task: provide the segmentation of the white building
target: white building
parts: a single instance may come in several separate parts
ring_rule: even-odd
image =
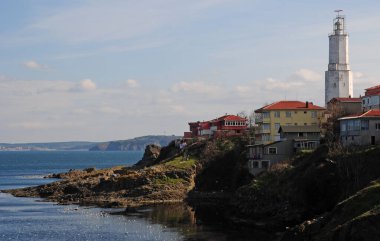
[[[363,111],[367,111],[372,109],[376,109],[379,110],[380,108],[380,85],[377,85],[366,89],[365,94],[361,99],[362,99],[362,109]]]
[[[339,14],[340,10],[335,11],[338,13],[336,17],[333,21],[333,32],[329,36],[329,60],[328,69],[325,73],[325,101],[326,105],[333,98],[337,98],[342,97],[347,98],[353,96],[353,90],[352,75],[349,64],[348,37],[348,35],[345,30],[345,17]]]

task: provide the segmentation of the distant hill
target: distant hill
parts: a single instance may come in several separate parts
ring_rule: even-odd
[[[46,151],[53,150],[87,150],[97,144],[99,142],[97,142],[73,141],[75,142],[62,142],[40,143],[19,143],[15,144],[7,143],[0,143],[0,151],[13,151],[34,150]]]
[[[134,150],[143,151],[147,145],[151,144],[155,144],[161,146],[165,146],[173,140],[177,139],[182,138],[181,136],[177,136],[171,135],[173,136],[155,135],[148,135],[150,136],[145,136],[133,138],[133,139],[113,141],[101,143],[99,143],[89,149],[91,151],[130,151]]]

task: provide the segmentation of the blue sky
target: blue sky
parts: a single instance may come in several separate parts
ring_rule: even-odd
[[[271,102],[283,99],[309,101],[324,105],[324,72],[327,68],[328,54],[328,33],[332,31],[332,21],[335,9],[343,9],[347,19],[347,29],[350,35],[350,62],[354,77],[354,95],[359,96],[368,87],[379,84],[380,70],[380,32],[379,1],[334,0],[330,1],[282,0],[213,0],[191,1],[165,0],[82,0],[62,1],[40,0],[2,0],[0,6],[0,102],[3,107],[0,122],[0,142],[25,142],[83,140],[99,141],[125,139],[148,134],[181,134],[188,129],[187,122],[210,119],[228,113],[235,114],[241,111],[249,112]]]

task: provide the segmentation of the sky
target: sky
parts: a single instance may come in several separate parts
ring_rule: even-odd
[[[349,36],[350,65],[354,78],[354,96],[362,95],[365,88],[380,84],[380,0],[319,0],[199,0],[189,1],[167,0],[1,0],[0,5],[0,103],[2,107],[0,118],[0,142],[16,143],[25,142],[81,141],[103,141],[127,139],[144,135],[181,135],[188,130],[188,122],[212,119],[225,114],[236,114],[242,111],[248,113],[274,101],[289,100],[311,101],[319,105],[324,106],[324,73],[327,69],[328,59],[328,35],[331,31],[336,8],[344,10]]]

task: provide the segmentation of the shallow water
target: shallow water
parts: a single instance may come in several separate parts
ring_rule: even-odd
[[[273,236],[252,230],[235,230],[217,223],[206,223],[197,217],[194,211],[189,207],[183,204],[175,205],[165,205],[142,208],[126,213],[120,209],[103,209],[92,207],[82,207],[71,205],[64,206],[34,198],[17,198],[5,193],[0,193],[0,240],[18,240],[22,241],[33,240],[89,240],[93,241],[110,240],[144,241],[179,240],[192,241],[199,240],[203,241],[224,240],[228,241],[249,240],[271,240]],[[0,152],[0,189],[7,189],[38,185],[54,181],[50,179],[44,179],[43,176],[52,173],[65,172],[71,169],[82,169],[88,167],[102,168],[120,165],[131,165],[141,158],[143,152]]]

